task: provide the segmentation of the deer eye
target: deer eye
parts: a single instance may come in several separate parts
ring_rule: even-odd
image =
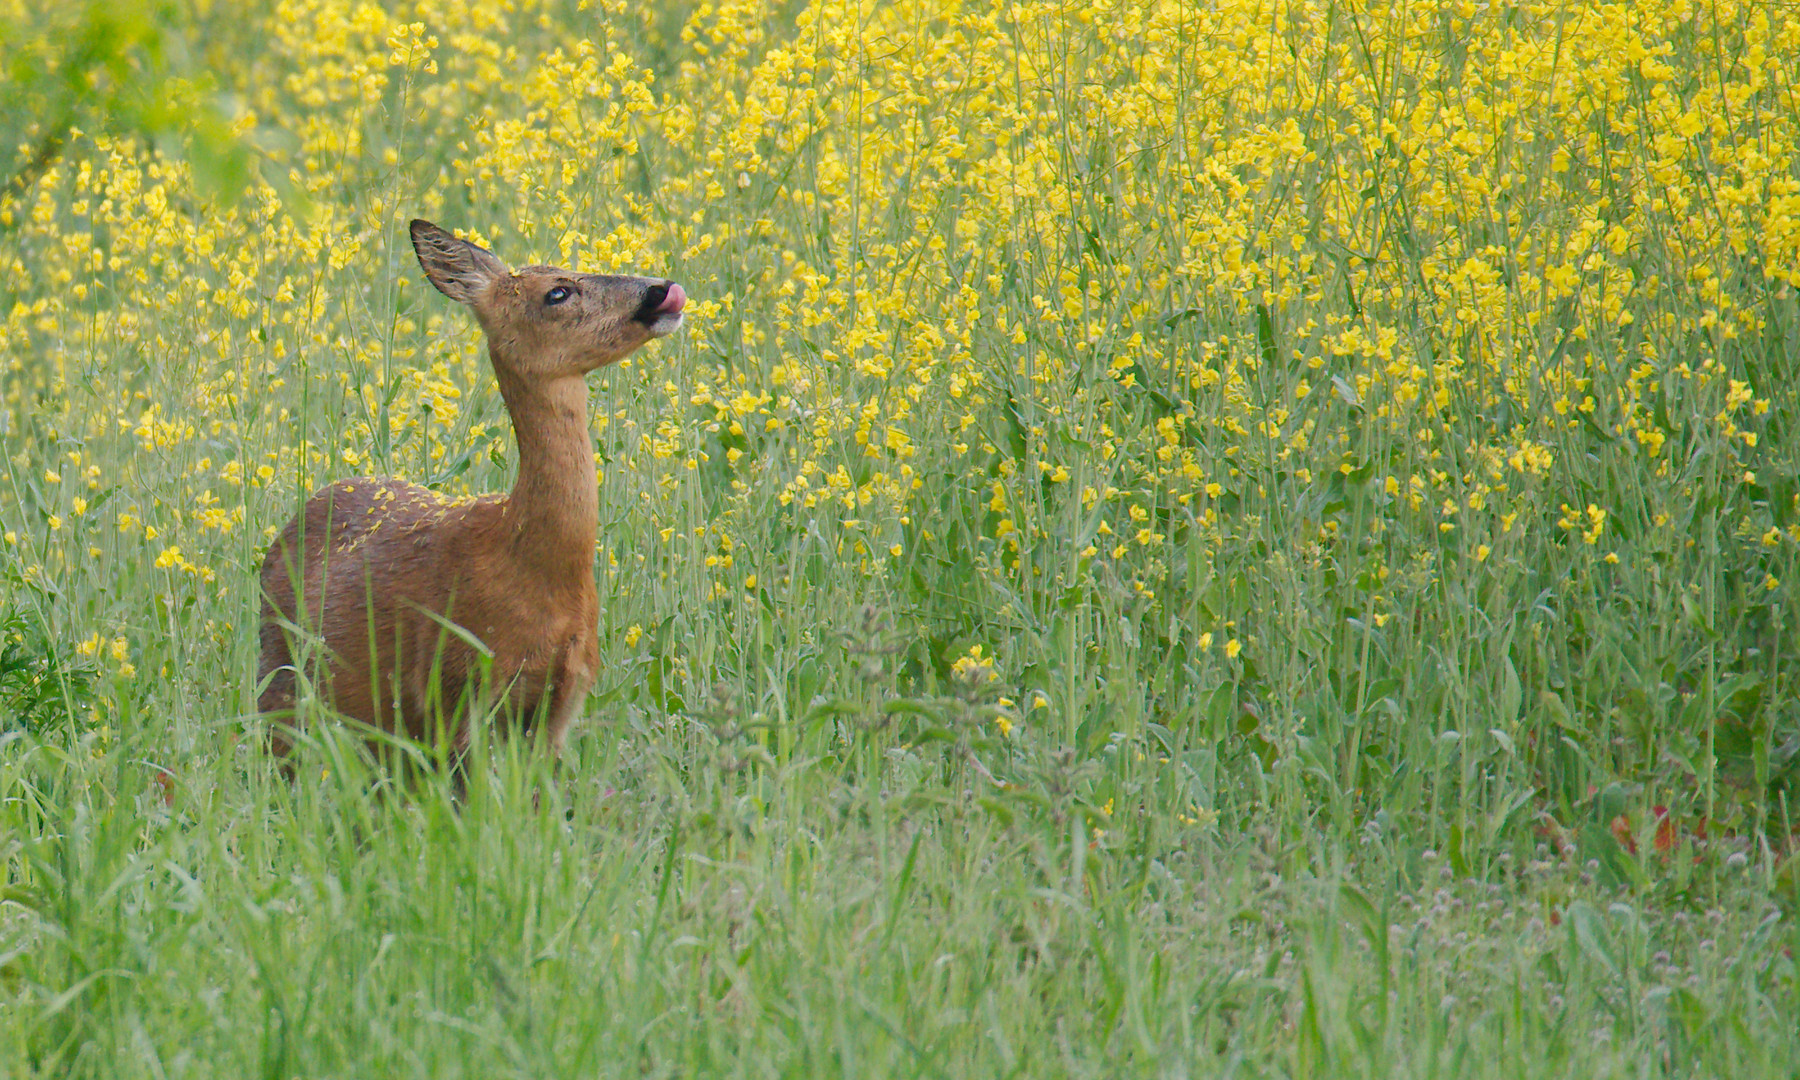
[[[544,302],[548,307],[560,304],[567,300],[573,294],[573,290],[566,286],[559,285],[548,291],[544,297]]]

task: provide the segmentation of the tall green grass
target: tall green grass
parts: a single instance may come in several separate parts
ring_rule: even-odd
[[[127,746],[106,755],[43,746],[7,755],[8,823],[22,880],[12,885],[5,1058],[11,1075],[485,1076],[736,1075],[1788,1075],[1794,1059],[1791,939],[1755,869],[1730,870],[1706,904],[1676,905],[1597,879],[1606,869],[1526,846],[1477,879],[1373,824],[1350,846],[1322,834],[1287,838],[1269,823],[1205,834],[1137,813],[1105,815],[1082,798],[1084,763],[1046,759],[1019,790],[998,796],[945,782],[951,754],[896,752],[879,799],[812,762],[745,769],[729,741],[680,751],[670,738],[627,734],[585,748],[562,781],[515,757],[483,770],[460,812],[440,787],[383,796],[351,747],[320,746],[321,771],[287,788],[234,747],[169,789]]]
[[[1795,960],[1800,709],[1791,624],[1800,540],[1794,398],[1800,313],[1783,253],[1794,177],[1790,14],[1763,3],[1710,15],[1671,8],[1237,7],[759,7],[359,11],[323,0],[275,13],[182,9],[171,16],[256,120],[242,125],[266,179],[240,204],[213,203],[152,147],[81,134],[25,201],[0,206],[7,373],[0,646],[0,1076],[1794,1076],[1800,1050]],[[395,778],[319,714],[286,781],[264,757],[255,706],[255,572],[269,532],[335,477],[389,471],[450,492],[504,488],[513,450],[472,321],[419,283],[401,225],[414,215],[483,235],[504,258],[670,274],[696,298],[687,330],[595,378],[603,673],[559,770],[509,744],[481,745],[460,807],[442,777]]]

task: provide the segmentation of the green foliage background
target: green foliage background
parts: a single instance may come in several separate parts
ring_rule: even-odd
[[[1794,1075],[1800,707],[1791,627],[1800,520],[1795,434],[1800,213],[1793,86],[1800,22],[1781,5],[1145,4],[705,4],[690,11],[565,3],[356,5],[298,0],[262,7],[1,4],[0,308],[5,400],[0,670],[0,1075]],[[308,491],[337,476],[393,472],[453,493],[504,487],[513,445],[471,321],[417,281],[403,234],[413,215],[457,227],[509,259],[670,274],[695,297],[686,331],[595,378],[604,674],[560,773],[501,745],[459,811],[434,779],[400,785],[321,718],[289,784],[264,759],[252,706],[260,549]]]

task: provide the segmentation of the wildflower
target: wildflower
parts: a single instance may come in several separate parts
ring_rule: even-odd
[[[1596,544],[1604,529],[1607,516],[1607,512],[1593,504],[1588,504],[1585,513],[1591,527],[1583,530],[1582,537],[1584,543],[1590,545]]]
[[[966,654],[956,659],[951,666],[952,676],[960,682],[972,686],[990,683],[997,679],[999,675],[995,672],[993,658],[985,656],[983,646],[979,644],[971,646]]]
[[[1184,814],[1177,814],[1177,819],[1180,823],[1191,827],[1202,828],[1208,828],[1217,822],[1218,814],[1214,809],[1201,807],[1196,804],[1190,804],[1188,812]]]

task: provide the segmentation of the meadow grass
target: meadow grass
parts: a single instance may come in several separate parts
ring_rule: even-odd
[[[1800,533],[1800,110],[1794,109],[1800,16],[1782,4],[736,3],[656,10],[614,0],[158,8],[162,27],[215,81],[179,91],[230,112],[257,177],[240,199],[211,194],[179,154],[105,127],[75,132],[25,194],[0,201],[0,353],[6,365],[0,608],[0,1076],[1794,1076],[1799,1069],[1800,675],[1792,629]],[[404,234],[412,216],[453,227],[509,260],[673,276],[693,297],[685,330],[592,378],[601,493],[601,675],[559,771],[511,743],[484,744],[460,808],[439,776],[400,783],[315,710],[290,783],[268,762],[253,705],[260,552],[307,492],[344,475],[396,474],[452,494],[504,488],[513,446],[473,321],[422,283]],[[9,49],[56,41],[59,8],[18,5]]]

